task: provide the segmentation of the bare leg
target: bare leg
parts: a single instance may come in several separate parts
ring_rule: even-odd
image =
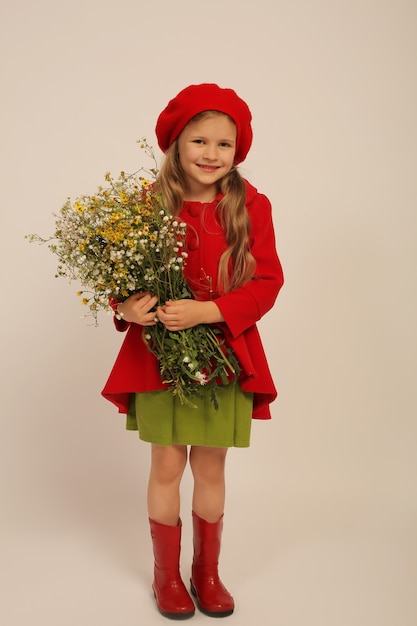
[[[184,445],[177,445],[163,446],[152,444],[151,455],[151,466],[148,487],[148,512],[150,518],[162,524],[174,526],[178,524],[180,513],[180,483],[187,461],[187,447]]]
[[[193,511],[200,517],[209,522],[217,522],[224,512],[225,498],[225,462],[228,448],[222,448],[199,446],[192,446],[190,453],[190,464],[194,478],[193,507]]]

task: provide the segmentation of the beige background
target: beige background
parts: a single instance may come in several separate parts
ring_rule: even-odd
[[[280,395],[270,423],[254,423],[252,448],[230,451],[222,574],[237,599],[237,610],[227,623],[277,626],[417,626],[416,318],[417,4],[410,0],[293,0],[178,2],[1,0],[2,116],[1,215],[2,330],[1,481],[1,622],[10,625],[144,625],[167,623],[155,610],[150,592],[151,558],[145,504],[149,447],[124,430],[123,418],[99,395],[122,340],[105,316],[97,329],[79,318],[82,308],[74,293],[78,287],[54,278],[56,262],[50,251],[25,242],[24,233],[51,234],[56,212],[68,196],[94,192],[106,171],[134,171],[143,159],[135,140],[143,136],[156,146],[153,130],[156,116],[172,96],[189,83],[214,82],[235,88],[253,109],[255,138],[252,151],[240,171],[273,201],[278,246],[287,281],[274,309],[260,325]],[[184,576],[188,577],[191,546],[189,509],[191,484],[188,472],[184,482]],[[210,619],[196,613],[194,623],[208,623]]]

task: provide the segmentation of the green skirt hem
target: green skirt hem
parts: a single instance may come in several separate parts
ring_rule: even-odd
[[[137,430],[142,441],[163,446],[174,444],[219,447],[249,447],[252,418],[253,394],[242,391],[238,382],[234,382],[217,388],[219,407],[217,411],[210,398],[210,390],[202,388],[201,394],[192,398],[196,408],[181,404],[180,400],[169,390],[155,391],[132,394],[129,411],[126,418],[126,430]]]

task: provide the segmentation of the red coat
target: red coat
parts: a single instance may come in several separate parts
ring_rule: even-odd
[[[219,324],[223,331],[227,342],[232,347],[241,366],[240,385],[243,390],[254,394],[253,418],[267,419],[271,417],[269,405],[277,396],[256,323],[274,304],[283,282],[282,268],[276,251],[270,201],[246,181],[246,201],[251,223],[250,248],[257,264],[254,278],[242,287],[220,297],[216,292],[217,269],[220,256],[227,246],[223,232],[215,217],[215,208],[221,195],[213,203],[185,202],[179,217],[188,224],[186,246],[189,255],[184,273],[196,299],[203,300],[214,298],[226,322]],[[116,328],[128,331],[110,375],[102,392],[103,396],[116,405],[121,413],[128,413],[130,393],[164,389],[168,387],[161,381],[157,360],[147,349],[142,339],[142,326],[115,320]]]

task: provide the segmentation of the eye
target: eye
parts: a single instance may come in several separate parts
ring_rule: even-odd
[[[193,143],[195,143],[199,145],[203,144],[204,143],[202,139],[195,139],[194,138]]]
[[[227,148],[232,147],[230,143],[228,142],[222,142],[219,144],[221,147],[225,147]]]

